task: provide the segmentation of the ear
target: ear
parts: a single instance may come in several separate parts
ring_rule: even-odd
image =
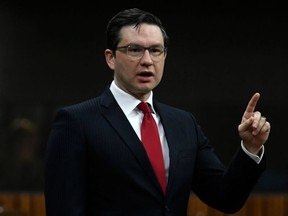
[[[114,55],[112,50],[108,49],[106,49],[104,53],[105,55],[106,62],[110,69],[113,70],[114,70],[115,66],[114,68]]]

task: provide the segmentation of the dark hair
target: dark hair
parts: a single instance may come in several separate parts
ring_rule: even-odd
[[[157,25],[160,29],[162,33],[164,42],[164,46],[167,47],[169,38],[160,19],[151,13],[137,8],[131,8],[133,9],[128,9],[121,11],[118,13],[113,17],[112,17],[108,23],[106,30],[106,44],[108,49],[115,50],[118,44],[121,39],[120,31],[122,27],[132,25],[134,25],[136,29],[140,24],[145,23],[155,25]]]

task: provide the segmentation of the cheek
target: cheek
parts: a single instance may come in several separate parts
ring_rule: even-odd
[[[127,71],[131,70],[132,67],[133,69],[133,62],[127,61],[127,59],[126,58],[122,58],[122,56],[116,56],[118,57],[114,59],[114,69],[120,71]]]
[[[131,66],[129,66],[125,64],[115,64],[115,69],[114,74],[115,76],[119,81],[122,80],[121,82],[131,82],[132,78],[133,80],[134,75],[131,71]]]
[[[156,70],[157,74],[156,72],[157,76],[157,80],[160,81],[162,78],[164,71],[164,62],[162,63],[158,65],[157,65]]]
[[[124,63],[124,64],[120,62],[115,62],[115,72],[117,73],[121,76],[129,76],[130,73],[128,72],[131,70],[127,63]]]

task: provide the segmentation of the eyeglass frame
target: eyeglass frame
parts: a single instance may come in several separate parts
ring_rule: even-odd
[[[161,60],[161,56],[163,53],[165,57],[166,56],[168,48],[164,46],[160,45],[154,45],[149,47],[145,47],[138,44],[130,44],[123,46],[119,46],[115,48],[115,51],[120,50],[118,51],[122,51],[119,49],[125,49],[126,55],[133,60],[137,60],[141,59],[144,55],[146,50],[148,50],[150,56],[153,61],[157,61],[156,62]],[[144,49],[141,51],[142,55],[138,56],[133,56],[130,52],[130,56],[128,53],[129,51],[128,49],[132,46],[136,46],[134,47]],[[164,49],[158,54],[160,55],[153,55],[153,52],[150,51],[154,48],[159,48]],[[156,58],[160,57],[159,58],[159,59]]]

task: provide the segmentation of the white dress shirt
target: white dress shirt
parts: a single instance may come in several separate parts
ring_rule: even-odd
[[[140,140],[141,140],[141,125],[143,116],[143,112],[138,109],[137,106],[141,101],[121,89],[116,85],[114,81],[111,84],[110,89],[114,97],[124,113]],[[152,98],[153,98],[153,92],[151,92],[150,96],[146,102],[150,104],[152,112],[152,115],[154,118],[158,127],[161,144],[164,161],[165,171],[166,175],[166,179],[168,179],[169,171],[170,158],[169,157],[169,150],[167,140],[165,136],[164,129],[159,116],[155,111]]]
[[[133,96],[129,94],[121,89],[116,85],[114,79],[110,85],[110,89],[114,97],[130,123],[140,140],[141,140],[141,125],[143,114],[137,107],[137,106],[141,101]],[[166,174],[166,179],[168,179],[169,171],[170,158],[169,157],[169,150],[167,140],[165,136],[164,130],[158,114],[155,111],[153,104],[153,93],[152,91],[147,101],[150,105],[153,112],[152,114],[157,124],[159,130],[159,134],[160,138],[164,161],[164,163]],[[252,154],[245,148],[241,141],[241,147],[245,153],[251,157],[255,162],[259,164],[264,154],[264,146],[262,146],[261,152],[260,156]]]

